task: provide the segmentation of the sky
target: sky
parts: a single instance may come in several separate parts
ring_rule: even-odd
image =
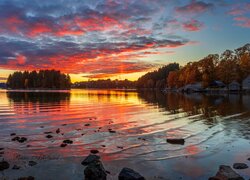
[[[103,78],[136,80],[140,76],[159,67],[176,61],[182,65],[190,61],[196,61],[209,54],[220,53],[227,49],[233,50],[250,42],[250,0],[244,0],[128,0],[4,0],[0,0],[0,82],[4,82],[10,73],[16,71],[50,69],[55,69],[70,74],[73,82],[86,80]]]

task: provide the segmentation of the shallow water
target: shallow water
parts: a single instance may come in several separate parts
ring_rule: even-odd
[[[187,95],[171,93],[166,95],[156,92],[146,92],[99,90],[73,90],[58,92],[12,92],[0,91],[0,148],[4,148],[4,154],[0,155],[10,163],[11,167],[3,172],[0,176],[12,179],[22,176],[33,176],[39,179],[84,179],[84,174],[81,162],[91,149],[98,149],[106,170],[111,172],[107,179],[117,179],[120,170],[124,167],[130,167],[139,172],[148,179],[205,179],[216,174],[219,165],[224,164],[231,165],[236,162],[244,162],[250,166],[250,161],[246,161],[250,156],[250,96],[233,94],[227,95],[211,95],[191,94]],[[185,145],[175,145],[165,142],[168,137],[185,138]],[[14,132],[19,136],[28,138],[27,142],[21,143],[11,140],[14,136],[9,135]],[[245,178],[250,178],[250,168],[236,171]],[[59,146],[65,138],[73,140],[73,144],[63,148]],[[31,159],[39,164],[31,167],[27,165]],[[13,164],[21,166],[19,170],[11,170]],[[52,138],[48,139],[43,132],[51,132]],[[115,130],[117,133],[110,133],[109,129]],[[55,133],[59,127],[60,133]]]

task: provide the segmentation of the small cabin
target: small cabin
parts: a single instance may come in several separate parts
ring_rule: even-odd
[[[228,89],[231,91],[240,91],[240,84],[236,81],[231,82],[228,86]]]
[[[242,85],[242,89],[245,90],[249,91],[250,89],[250,74],[248,77],[243,80]]]

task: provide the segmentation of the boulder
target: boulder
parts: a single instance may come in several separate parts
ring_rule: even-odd
[[[137,172],[129,168],[123,168],[119,174],[118,179],[121,180],[144,180],[146,179]]]
[[[38,163],[34,161],[33,161],[29,161],[28,164],[30,166],[34,166]]]
[[[248,165],[244,163],[234,163],[233,166],[234,169],[244,169],[248,168]]]
[[[184,139],[167,139],[167,142],[171,144],[177,144],[184,145],[185,141]]]
[[[106,180],[107,174],[101,162],[101,161],[97,160],[99,161],[95,161],[91,163],[86,167],[84,171],[85,179],[86,180]]]
[[[89,151],[93,154],[95,154],[99,153],[99,151],[95,149]]]
[[[8,162],[3,160],[3,161],[0,162],[0,171],[2,171],[9,168],[9,166],[10,166]]]
[[[71,140],[64,140],[63,143],[68,144],[72,144],[74,142]]]
[[[91,154],[85,158],[81,163],[82,165],[86,166],[94,162],[99,161],[100,161],[100,156],[95,155]]]
[[[244,178],[242,177],[233,170],[230,166],[222,165],[219,168],[219,170],[216,175],[217,176],[211,177],[210,176],[209,180],[244,180]]]

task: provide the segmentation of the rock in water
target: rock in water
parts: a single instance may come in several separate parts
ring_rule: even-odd
[[[57,134],[60,133],[60,129],[58,128],[56,131]]]
[[[119,180],[144,180],[146,179],[142,176],[137,172],[136,172],[133,170],[129,168],[123,168],[118,177]]]
[[[68,144],[72,144],[74,142],[72,140],[66,139],[68,140],[64,140],[63,143]]]
[[[1,161],[0,164],[0,171],[2,171],[9,168],[10,165],[9,164],[7,161]]]
[[[95,161],[91,163],[86,167],[84,171],[85,179],[86,180],[106,180],[107,173],[106,172],[101,162],[101,161],[97,160],[99,161]]]
[[[38,163],[34,161],[33,161],[29,161],[28,164],[30,166],[34,166]]]
[[[100,156],[95,155],[91,154],[85,158],[81,163],[82,165],[86,166],[94,162],[96,162],[100,160]]]
[[[99,151],[95,149],[89,151],[93,154],[95,154],[99,153]]]
[[[184,139],[167,139],[167,142],[171,144],[177,144],[184,145],[185,141]]]
[[[27,176],[29,177],[21,177],[17,179],[19,180],[35,180],[35,178],[31,176]]]
[[[219,170],[216,175],[217,176],[211,177],[210,176],[209,180],[244,180],[244,178],[242,177],[234,171],[233,170],[230,166],[222,165],[219,168]]]
[[[233,166],[234,169],[244,169],[248,168],[248,165],[244,163],[234,163]]]

